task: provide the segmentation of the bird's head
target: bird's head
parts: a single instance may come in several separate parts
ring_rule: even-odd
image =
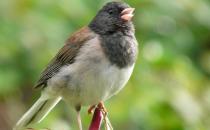
[[[111,34],[117,31],[126,31],[133,30],[133,26],[132,21],[131,22],[133,16],[134,8],[131,8],[128,4],[121,2],[109,2],[99,11],[95,17],[91,22],[89,25],[89,27],[99,34]]]

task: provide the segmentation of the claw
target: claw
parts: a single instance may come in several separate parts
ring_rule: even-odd
[[[103,102],[100,102],[97,106],[101,111],[103,113],[104,117],[106,117],[108,113],[107,109],[105,107]]]
[[[94,112],[95,107],[96,109],[96,105],[94,105],[90,106],[90,108],[88,110],[88,114],[93,114]]]
[[[110,121],[109,120],[107,115],[108,115],[107,109],[105,107],[103,102],[100,102],[97,106],[95,105],[91,106],[88,110],[88,113],[92,113],[94,109],[94,113],[91,124],[89,128],[89,130],[100,130],[102,120],[104,120],[105,128],[107,130],[113,130],[113,128]]]
[[[99,109],[102,113],[103,114],[103,118],[105,125],[105,129],[108,130],[113,130],[112,124],[111,123],[107,115],[108,115],[108,112],[106,108],[105,107],[104,103],[102,102],[101,102],[97,105],[97,109],[98,107]]]

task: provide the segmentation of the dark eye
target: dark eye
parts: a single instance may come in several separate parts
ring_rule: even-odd
[[[109,10],[108,12],[109,14],[113,14],[113,10]]]

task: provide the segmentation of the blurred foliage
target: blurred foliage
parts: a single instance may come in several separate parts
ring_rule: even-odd
[[[136,31],[136,35],[139,42],[139,57],[133,75],[125,89],[106,103],[110,118],[116,130],[210,130],[210,2],[207,0],[126,0],[131,6],[136,8],[134,20]],[[102,0],[61,0],[57,1],[47,0],[1,0],[0,3],[0,130],[9,130],[19,118],[34,102],[40,94],[32,89],[41,71],[49,61],[63,45],[65,41],[70,34],[88,23],[94,16],[99,8],[108,1]],[[74,111],[67,108],[62,101],[45,119],[42,123],[34,127],[45,128],[52,128],[52,130],[66,130],[75,129],[76,124]],[[85,128],[87,128],[92,116],[87,115],[87,108],[85,107],[82,112],[82,116]]]

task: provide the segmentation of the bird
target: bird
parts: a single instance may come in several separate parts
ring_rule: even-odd
[[[40,89],[41,93],[40,98],[32,106],[19,120],[16,124],[13,129],[18,130],[25,128],[30,124],[38,123],[42,121],[46,116],[55,106],[58,102],[63,101],[74,108],[77,114],[77,118],[79,129],[82,130],[82,124],[80,114],[81,107],[86,106],[92,106],[90,109],[97,104],[101,103],[103,106],[103,102],[115,95],[126,85],[133,71],[137,59],[138,51],[138,43],[135,36],[135,29],[132,20],[135,9],[126,3],[121,1],[113,1],[105,4],[98,12],[88,24],[69,36],[64,45],[52,59],[42,73],[34,88]]]

